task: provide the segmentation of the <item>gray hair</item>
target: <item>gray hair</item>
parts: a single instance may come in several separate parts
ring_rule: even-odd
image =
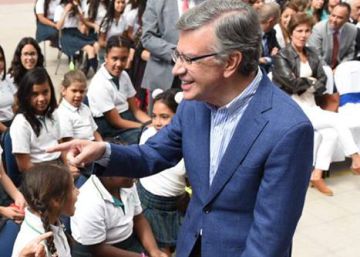
[[[247,76],[252,72],[257,70],[260,53],[261,33],[260,24],[256,12],[248,5],[239,0],[208,0],[191,9],[181,16],[177,24],[177,28],[183,31],[190,30],[194,30],[206,25],[213,24],[216,38],[217,41],[214,50],[227,56],[234,51],[238,51],[242,53],[242,60],[238,71],[243,75]]]
[[[277,22],[279,20],[280,14],[281,13],[280,6],[275,2],[269,2],[271,3],[266,3],[259,8],[258,13],[260,22],[265,22],[269,20],[270,18],[274,18]]]

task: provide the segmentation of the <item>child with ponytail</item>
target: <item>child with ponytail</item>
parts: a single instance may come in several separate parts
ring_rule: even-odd
[[[21,226],[21,228],[14,245],[12,257],[17,257],[22,249],[30,242],[40,235],[52,231],[54,236],[50,236],[45,242],[46,257],[71,257],[68,239],[59,220],[60,215],[73,216],[75,209],[75,203],[77,199],[78,191],[73,182],[73,178],[71,174],[65,167],[52,164],[43,163],[33,166],[29,172],[25,173],[22,184],[20,189],[24,196],[29,206],[25,209],[25,218]]]

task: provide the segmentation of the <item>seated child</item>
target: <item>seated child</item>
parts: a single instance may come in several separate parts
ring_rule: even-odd
[[[173,167],[151,176],[140,179],[138,185],[138,191],[142,206],[144,210],[144,214],[151,226],[157,242],[162,251],[166,252],[170,257],[175,248],[177,239],[177,235],[182,221],[183,216],[187,206],[187,202],[185,201],[181,210],[179,205],[181,200],[189,198],[185,192],[186,182],[185,175],[186,171],[183,159]],[[160,89],[155,89],[152,94],[153,98],[152,125],[144,131],[140,139],[140,144],[144,144],[147,140],[165,126],[169,124],[176,112],[177,107],[182,97],[182,93],[177,89],[169,89],[164,92]]]
[[[59,220],[60,215],[73,216],[75,209],[75,203],[77,199],[78,191],[73,182],[73,178],[70,173],[65,167],[52,164],[42,163],[34,166],[27,172],[25,173],[20,190],[23,194],[29,206],[25,210],[25,217],[14,245],[12,257],[18,257],[21,250],[31,241],[43,233],[51,231],[54,234],[48,238],[45,243],[47,256],[71,257],[70,247],[62,226]]]
[[[74,215],[71,219],[72,236],[79,243],[74,245],[73,257],[80,256],[107,256],[118,257],[122,256],[135,257],[139,257],[141,252],[146,251],[152,257],[166,257],[167,255],[159,250],[153,235],[149,224],[143,214],[139,198],[132,178],[116,177],[99,177],[92,175],[80,189],[79,199],[76,205],[76,210]]]
[[[63,137],[62,141],[68,141],[75,138],[93,140],[98,141],[102,141],[102,137],[97,131],[97,126],[93,118],[89,107],[83,103],[86,92],[86,76],[79,70],[74,70],[65,74],[62,83],[61,92],[62,98],[57,111],[60,123],[60,129],[62,132]],[[91,175],[92,169],[92,164],[80,169],[80,172],[87,177]]]
[[[59,153],[47,153],[46,149],[57,144],[62,137],[56,112],[54,112],[57,106],[54,88],[50,78],[45,69],[37,67],[32,70],[27,72],[22,81],[17,93],[17,97],[19,101],[19,108],[10,128],[10,134],[12,142],[12,151],[15,156],[18,168],[22,172],[27,172],[35,163],[48,162],[52,162],[58,164],[66,163],[66,158]],[[72,172],[77,176],[78,169],[73,167]]]

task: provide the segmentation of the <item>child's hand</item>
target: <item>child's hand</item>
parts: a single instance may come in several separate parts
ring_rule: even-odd
[[[79,170],[78,168],[72,165],[68,165],[68,167],[70,171],[74,178],[75,179],[80,176]]]
[[[11,205],[7,207],[3,207],[2,214],[4,216],[7,218],[14,220],[14,222],[19,223],[21,223],[24,218],[25,213],[24,212],[24,211],[19,208],[19,207],[14,204],[11,204]]]
[[[21,192],[18,191],[14,199],[14,202],[16,206],[20,208],[20,210],[24,210],[25,206],[27,205],[26,201],[23,196]]]
[[[151,251],[150,256],[151,257],[170,257],[165,253],[163,252],[158,249]]]

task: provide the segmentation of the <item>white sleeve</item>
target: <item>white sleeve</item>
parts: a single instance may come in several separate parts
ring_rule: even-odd
[[[58,5],[55,10],[54,17],[54,22],[59,22],[57,21],[61,20],[61,18],[64,12],[64,7],[60,5]]]
[[[136,216],[142,213],[142,209],[140,200],[138,194],[136,186],[134,184],[133,189],[133,197],[132,201],[133,199],[134,209],[134,216]]]
[[[57,116],[59,123],[60,134],[61,138],[72,137],[74,137],[73,132],[73,127],[72,122],[69,116],[61,107],[61,103],[59,107],[57,110]]]
[[[45,13],[44,6],[44,0],[37,0],[35,8],[35,13],[38,14],[43,14]]]
[[[97,111],[102,113],[102,114],[115,108],[113,93],[106,87],[113,86],[107,84],[111,82],[106,81],[102,81],[102,83],[98,83],[101,81],[94,81],[94,80],[90,83],[88,95],[90,108],[92,108]]]
[[[71,221],[72,235],[74,239],[84,245],[92,245],[104,242],[106,239],[106,232],[105,209],[105,203],[101,203],[83,199],[89,196],[83,196],[83,198],[79,198],[76,204],[76,208],[74,216],[71,217]]]
[[[136,94],[136,90],[135,90],[130,78],[127,72],[125,71],[122,72],[122,77],[120,83],[124,83],[125,85],[125,89],[127,98],[130,98],[135,96]]]
[[[17,114],[14,119],[10,127],[10,134],[12,142],[12,152],[15,153],[30,154],[31,144],[31,132],[32,128],[25,118],[22,114]]]

